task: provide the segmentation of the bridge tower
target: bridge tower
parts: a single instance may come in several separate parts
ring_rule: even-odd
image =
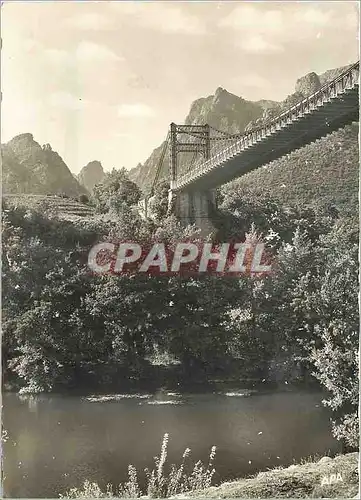
[[[171,123],[170,128],[170,156],[171,160],[170,165],[170,176],[171,182],[175,182],[178,172],[178,153],[201,153],[207,161],[210,157],[210,128],[208,124],[202,125],[176,125],[175,123]]]
[[[200,229],[202,234],[208,234],[212,232],[214,228],[210,220],[210,212],[215,206],[215,196],[214,192],[208,190],[204,191],[189,189],[175,193],[174,187],[179,171],[179,164],[178,157],[179,153],[188,153],[201,154],[207,161],[210,157],[210,128],[208,124],[202,125],[177,125],[171,122],[170,129],[170,180],[169,203],[169,211],[173,211],[180,218],[181,222],[185,225],[194,223]]]

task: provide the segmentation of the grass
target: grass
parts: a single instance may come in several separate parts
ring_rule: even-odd
[[[162,443],[160,456],[154,458],[155,464],[153,470],[147,469],[144,470],[146,478],[144,490],[139,484],[137,469],[132,465],[128,465],[128,481],[124,483],[120,484],[118,488],[114,489],[108,484],[105,491],[102,491],[97,483],[84,482],[82,488],[73,488],[67,491],[64,495],[60,495],[61,498],[137,498],[144,496],[151,498],[168,498],[178,494],[182,494],[193,491],[202,490],[211,486],[212,479],[215,472],[213,466],[216,450],[215,446],[212,447],[209,457],[208,465],[204,465],[200,460],[193,464],[190,459],[191,454],[191,450],[188,448],[183,452],[181,464],[177,465],[168,463],[168,449],[169,435],[165,433]]]
[[[324,457],[317,461],[304,461],[300,464],[290,466],[286,468],[276,468],[265,472],[261,472],[253,477],[225,483],[217,487],[208,488],[202,491],[190,492],[186,497],[209,498],[327,498],[355,498],[358,491],[358,453],[345,454],[334,458]]]

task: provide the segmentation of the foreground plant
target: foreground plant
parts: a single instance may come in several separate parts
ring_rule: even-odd
[[[146,476],[144,491],[140,487],[136,468],[132,465],[128,465],[128,481],[119,485],[118,491],[114,491],[109,484],[104,493],[97,484],[85,481],[82,488],[73,488],[67,491],[64,495],[60,495],[61,498],[107,498],[111,497],[132,498],[137,498],[144,496],[151,498],[167,498],[174,495],[191,491],[201,490],[207,488],[211,485],[215,470],[213,466],[216,452],[216,447],[212,446],[207,466],[199,460],[192,467],[190,459],[191,452],[190,448],[186,448],[182,456],[182,461],[179,466],[167,464],[169,435],[166,433],[163,438],[160,457],[155,457],[155,467],[150,471],[147,467],[144,471]]]

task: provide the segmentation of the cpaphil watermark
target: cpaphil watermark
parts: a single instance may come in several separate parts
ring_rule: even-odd
[[[169,244],[162,242],[154,242],[150,244],[142,244],[126,241],[128,242],[102,242],[95,245],[90,251],[88,257],[88,266],[93,273],[100,274],[121,274],[134,273],[156,275],[166,275],[201,276],[207,274],[226,276],[255,275],[260,276],[269,274],[271,270],[272,259],[263,242],[244,242],[222,243],[194,242],[188,241]]]

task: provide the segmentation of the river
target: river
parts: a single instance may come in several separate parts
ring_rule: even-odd
[[[340,445],[331,437],[328,412],[321,405],[322,394],[298,391],[267,393],[250,393],[245,389],[231,392],[203,394],[181,394],[162,392],[151,395],[120,395],[103,399],[54,395],[22,396],[11,394],[3,394],[3,425],[10,438],[4,443],[3,478],[4,497],[56,497],[70,487],[80,486],[86,478],[103,486],[108,483],[115,485],[126,478],[128,464],[132,463],[140,470],[153,465],[153,457],[159,454],[163,434],[169,432],[169,458],[178,464],[186,447],[191,448],[194,459],[206,460],[212,445],[217,445],[215,465],[217,472],[216,481],[236,478],[278,465],[287,465],[304,457],[317,454],[340,452]]]

